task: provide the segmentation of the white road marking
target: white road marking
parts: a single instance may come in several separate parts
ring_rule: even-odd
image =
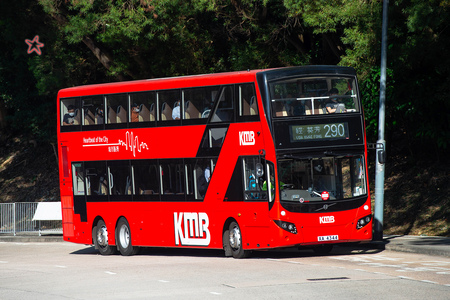
[[[288,261],[289,263],[298,264],[303,264],[300,262],[292,261]]]
[[[440,261],[433,261],[429,262],[423,262],[420,264],[427,266],[449,266],[450,264],[450,262]]]
[[[215,292],[210,292],[210,294],[217,295],[223,295],[221,293]]]
[[[105,271],[106,274],[112,275],[116,275],[117,273],[112,272],[108,271]]]
[[[429,283],[436,284],[437,284],[437,282],[426,280],[421,280],[421,282]]]
[[[164,280],[158,280],[159,282],[163,283],[167,283],[170,281]]]

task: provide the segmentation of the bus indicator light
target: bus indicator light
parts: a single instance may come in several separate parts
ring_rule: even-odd
[[[327,191],[323,191],[321,195],[322,200],[328,200],[329,198],[329,193]]]

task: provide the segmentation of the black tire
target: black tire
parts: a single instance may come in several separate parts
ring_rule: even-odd
[[[242,236],[239,225],[236,223],[238,222],[232,221],[229,227],[229,233],[228,235],[229,239],[229,243],[233,257],[239,259],[247,257],[249,255],[250,251],[246,250],[243,249]]]
[[[224,231],[223,236],[223,249],[225,253],[225,257],[232,257],[232,250],[230,244],[230,240],[229,229],[228,229]]]
[[[131,240],[131,232],[130,227],[128,221],[124,218],[120,218],[117,224],[116,231],[116,240],[117,248],[122,255],[125,256],[130,256],[138,253],[139,248],[137,247],[132,245]]]
[[[93,227],[93,240],[95,247],[95,248],[99,250],[100,254],[105,255],[109,255],[114,254],[116,253],[116,249],[115,247],[108,244],[108,233],[106,225],[104,221],[103,220],[99,220],[96,226]]]
[[[333,247],[333,245],[331,244],[322,244],[324,245],[320,245],[313,248],[313,251],[317,254],[324,255],[328,254],[332,251]]]

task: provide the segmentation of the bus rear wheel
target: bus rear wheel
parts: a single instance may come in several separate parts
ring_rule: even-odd
[[[115,247],[108,244],[108,233],[106,225],[104,221],[100,219],[97,224],[93,229],[93,234],[92,232],[95,248],[99,250],[100,254],[104,255],[108,255],[115,254],[116,250],[116,248]]]
[[[137,254],[137,253],[139,249],[138,247],[132,245],[131,240],[131,234],[130,227],[128,221],[124,218],[123,217],[119,219],[116,229],[116,239],[117,247],[120,253],[124,256],[128,256],[132,255]]]
[[[243,248],[242,241],[242,236],[239,225],[236,223],[238,222],[232,221],[229,227],[229,234],[228,236],[229,240],[228,242],[231,249],[232,255],[234,258],[238,258],[238,259],[247,257],[248,256],[250,252],[248,250],[244,250]]]

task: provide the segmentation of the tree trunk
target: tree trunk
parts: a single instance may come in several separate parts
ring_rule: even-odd
[[[97,45],[95,43],[90,37],[86,36],[82,38],[82,40],[85,45],[92,51],[97,58],[107,70],[110,70],[112,63],[113,63],[109,56]],[[116,76],[119,81],[124,81],[125,77],[121,74],[117,74]]]

